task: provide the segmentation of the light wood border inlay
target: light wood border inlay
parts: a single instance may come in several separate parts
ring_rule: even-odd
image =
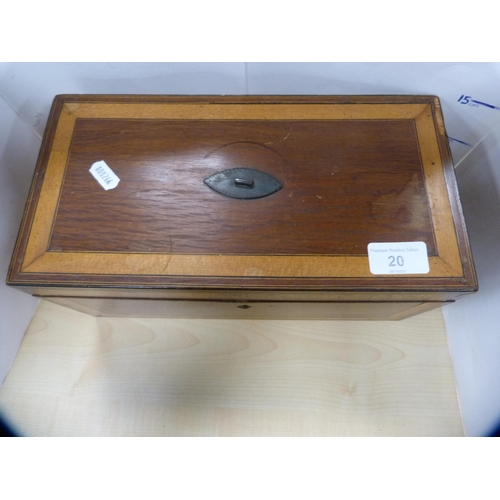
[[[273,277],[296,277],[300,278],[311,277],[374,277],[369,270],[367,257],[361,256],[248,256],[234,255],[138,254],[47,252],[22,271],[34,273],[96,274],[119,275],[117,274],[180,276],[203,276],[254,277],[258,276]],[[430,272],[426,277],[453,277],[457,272],[439,257],[429,257]]]
[[[316,120],[378,119],[382,120],[393,119],[411,119],[421,114],[429,105],[423,104],[368,104],[364,105],[354,104],[236,104],[178,103],[153,104],[103,103],[72,103],[63,105],[63,113],[69,113],[79,118],[108,119],[147,119],[224,120]]]
[[[375,278],[368,269],[368,256],[261,256],[207,255],[93,253],[89,252],[47,252],[63,182],[76,118],[129,119],[168,119],[289,120],[373,120],[414,119],[418,137],[435,237],[439,256],[430,258],[430,273],[422,277],[463,277],[460,255],[449,199],[443,195],[447,190],[432,111],[430,104],[242,104],[178,103],[83,103],[64,103],[59,119],[34,219],[21,271],[27,273],[134,275],[237,277],[261,276],[286,277],[332,277]],[[390,279],[406,278],[411,275],[394,275]]]
[[[421,114],[415,118],[418,139],[421,146],[420,150],[426,182],[425,182],[432,219],[434,226],[434,236],[436,240],[438,255],[445,260],[454,271],[455,275],[461,276],[463,273],[458,244],[449,198],[442,195],[447,192],[441,157],[434,124],[431,107],[427,106]]]

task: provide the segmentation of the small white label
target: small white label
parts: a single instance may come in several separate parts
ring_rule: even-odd
[[[120,180],[107,164],[103,161],[98,161],[92,165],[89,171],[92,175],[99,183],[105,190],[115,189],[120,181]]]
[[[426,274],[430,271],[427,249],[425,242],[395,242],[393,243],[370,243],[368,246],[368,255],[370,271],[373,274],[383,274],[387,275],[396,274]]]

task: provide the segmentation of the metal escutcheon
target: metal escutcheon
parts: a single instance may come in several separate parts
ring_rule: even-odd
[[[220,171],[203,180],[204,183],[217,192],[225,196],[237,199],[254,199],[268,196],[276,192],[282,188],[283,184],[272,176],[266,173],[256,169],[243,167]]]

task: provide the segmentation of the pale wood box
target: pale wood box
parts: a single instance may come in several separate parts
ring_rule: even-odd
[[[95,315],[229,318],[401,319],[439,306],[477,290],[477,283],[438,97],[426,96],[133,96],[61,95],[54,99],[7,282],[30,293]],[[424,242],[428,256],[428,273],[372,274],[368,252],[369,243]],[[280,188],[267,196],[245,199],[223,196],[204,182],[216,173],[236,168],[258,170],[278,181]],[[247,179],[248,170],[240,170],[230,189],[244,195],[260,190],[259,178]],[[89,171],[96,162],[104,162],[120,181],[108,190]]]

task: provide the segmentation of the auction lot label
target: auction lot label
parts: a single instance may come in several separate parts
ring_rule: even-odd
[[[392,243],[372,243],[368,244],[368,255],[370,271],[373,274],[378,275],[382,274],[386,275],[397,274],[426,274],[430,271],[427,249],[425,242],[396,242]]]

